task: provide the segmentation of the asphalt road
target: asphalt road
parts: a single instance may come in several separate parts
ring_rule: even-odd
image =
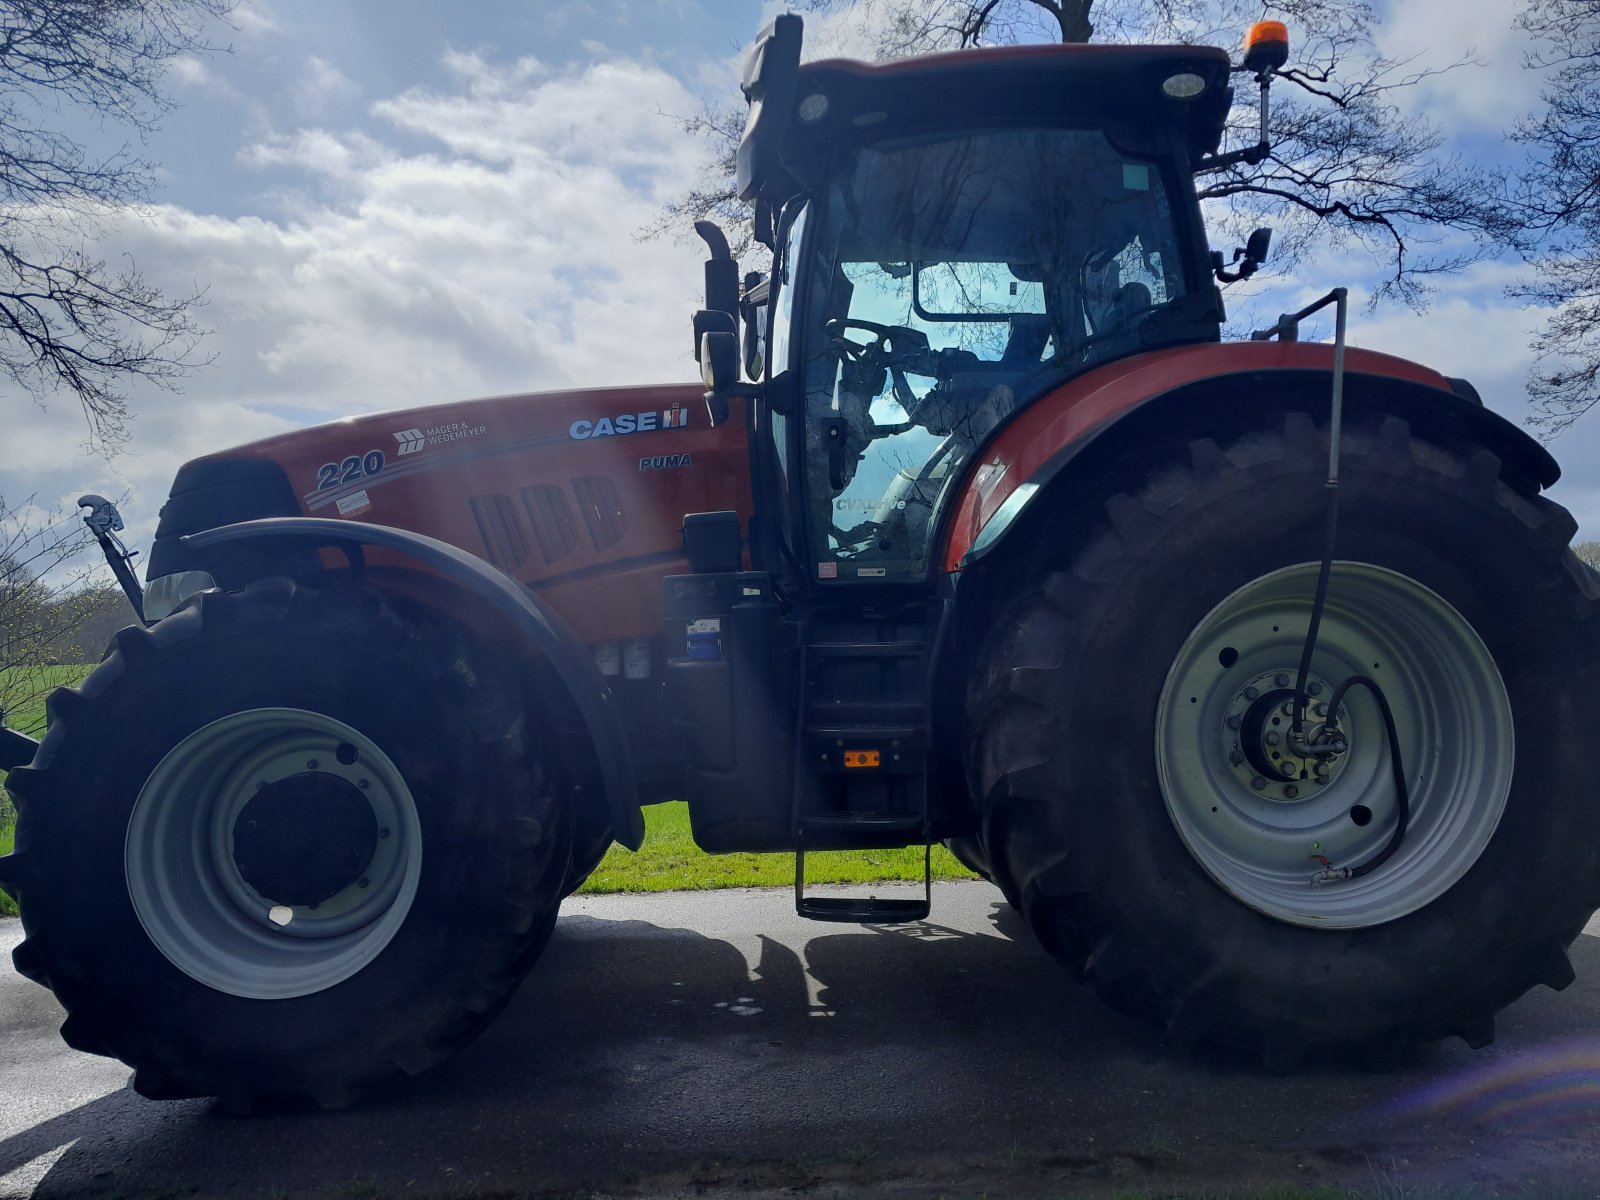
[[[130,1092],[122,1065],[72,1052],[55,1035],[61,1014],[47,992],[0,968],[0,1197],[416,1197],[519,1194],[993,1196],[1201,1190],[1291,1182],[1399,1195],[1411,1187],[1503,1189],[1531,1181],[1592,1187],[1600,1176],[1600,940],[1584,935],[1573,951],[1580,981],[1561,994],[1538,990],[1501,1016],[1498,1044],[1477,1053],[1456,1042],[1424,1050],[1393,1073],[1368,1074],[1338,1062],[1278,1078],[1210,1054],[1177,1051],[1107,1011],[1040,952],[987,884],[941,884],[930,923],[888,929],[799,922],[783,891],[582,898],[569,903],[549,950],[502,1017],[478,1042],[443,1068],[350,1111],[231,1118],[209,1101],[153,1104]],[[0,920],[0,962],[20,938],[17,922]]]

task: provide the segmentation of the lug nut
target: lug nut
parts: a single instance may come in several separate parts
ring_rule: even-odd
[[[1254,790],[1260,791],[1264,789],[1266,785],[1266,780],[1260,776],[1254,776],[1251,781],[1251,785]]]
[[[1315,696],[1320,695],[1323,689],[1322,683],[1316,681],[1312,681],[1307,684],[1306,690],[1308,695]]]
[[[1294,705],[1293,701],[1286,701],[1281,708],[1281,713],[1286,716],[1292,716],[1294,711]]]
[[[1326,717],[1328,713],[1328,706],[1324,703],[1319,703],[1314,706],[1314,712],[1317,717]]]
[[[1280,734],[1270,731],[1265,734],[1264,740],[1267,745],[1272,746],[1277,746],[1280,742]]]
[[[1291,784],[1284,787],[1283,794],[1287,799],[1294,799],[1298,797],[1299,792],[1296,786]]]
[[[1313,768],[1314,774],[1320,779],[1325,779],[1329,774],[1329,767],[1326,762],[1318,761]]]
[[[1230,753],[1229,758],[1231,765],[1236,766],[1242,765],[1245,760],[1245,756],[1240,752],[1236,750]]]
[[[1289,681],[1289,677],[1287,673],[1280,673],[1275,676],[1275,685],[1279,687],[1284,687],[1288,685]]]
[[[1231,730],[1238,730],[1242,724],[1242,719],[1238,714],[1227,716],[1226,723],[1227,727]]]
[[[1243,693],[1244,698],[1251,701],[1256,700],[1260,694],[1258,688],[1251,686],[1245,689]]]

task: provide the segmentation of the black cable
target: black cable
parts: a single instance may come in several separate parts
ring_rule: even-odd
[[[1337,713],[1347,691],[1352,687],[1361,686],[1370,691],[1378,704],[1385,726],[1396,793],[1397,818],[1395,828],[1388,843],[1372,858],[1357,867],[1345,869],[1344,878],[1356,878],[1370,873],[1389,859],[1399,847],[1407,831],[1409,816],[1409,795],[1404,776],[1397,732],[1392,712],[1385,696],[1375,681],[1365,675],[1356,675],[1344,680],[1334,691],[1329,702],[1329,728],[1335,727]]]
[[[1302,650],[1295,687],[1293,720],[1291,726],[1292,735],[1300,735],[1307,702],[1306,690],[1312,656],[1315,646],[1326,601],[1336,537],[1338,516],[1338,490],[1336,478],[1330,478],[1327,487],[1324,548],[1307,636]]]
[[[1296,321],[1328,303],[1337,302],[1334,387],[1330,418],[1329,472],[1327,480],[1324,545],[1311,615],[1296,677],[1291,737],[1304,746],[1303,720],[1307,702],[1306,687],[1327,596],[1336,541],[1338,517],[1338,461],[1342,428],[1342,393],[1345,305],[1347,301],[1345,289],[1339,288],[1292,318]],[[1341,682],[1330,697],[1321,744],[1330,744],[1338,732],[1338,713],[1345,694],[1354,686],[1364,686],[1375,697],[1384,723],[1396,793],[1396,825],[1388,843],[1373,857],[1354,868],[1337,868],[1321,856],[1315,856],[1325,865],[1321,880],[1354,879],[1368,874],[1390,859],[1405,838],[1409,823],[1409,795],[1404,776],[1398,736],[1391,708],[1377,683],[1365,675],[1354,675]],[[1291,318],[1280,318],[1280,326]]]

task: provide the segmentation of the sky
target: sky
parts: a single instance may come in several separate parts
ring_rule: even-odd
[[[109,258],[127,256],[170,294],[204,293],[205,364],[175,393],[134,386],[132,442],[110,461],[85,453],[85,423],[73,397],[33,400],[0,390],[5,452],[0,461],[0,498],[68,509],[84,491],[123,498],[129,544],[148,550],[159,508],[178,465],[198,455],[349,414],[509,392],[694,379],[688,319],[700,300],[702,251],[687,238],[640,241],[639,230],[695,180],[700,155],[670,117],[734,97],[743,48],[779,6],[754,0],[454,0],[246,0],[217,34],[229,51],[176,61],[167,82],[179,106],[148,145],[163,167],[159,188],[141,218],[124,220],[99,249]],[[1428,312],[1361,307],[1377,268],[1346,255],[1301,264],[1293,278],[1264,270],[1252,305],[1269,318],[1343,283],[1357,299],[1350,342],[1405,355],[1475,383],[1490,406],[1519,423],[1526,415],[1527,338],[1543,315],[1505,297],[1521,268],[1491,261],[1441,282]],[[1472,53],[1478,62],[1410,88],[1405,103],[1439,123],[1467,155],[1495,155],[1514,116],[1532,107],[1539,81],[1523,68],[1512,0],[1394,0],[1377,35],[1386,52],[1430,67]],[[1553,494],[1579,517],[1582,538],[1600,539],[1600,412],[1553,444],[1567,474]],[[848,52],[854,30],[836,21],[831,42]]]

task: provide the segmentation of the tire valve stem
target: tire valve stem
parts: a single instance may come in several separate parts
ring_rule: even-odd
[[[1352,877],[1353,871],[1349,868],[1334,868],[1326,857],[1320,854],[1312,854],[1311,858],[1320,863],[1323,869],[1311,877],[1312,886],[1322,886],[1328,883],[1345,880]]]

